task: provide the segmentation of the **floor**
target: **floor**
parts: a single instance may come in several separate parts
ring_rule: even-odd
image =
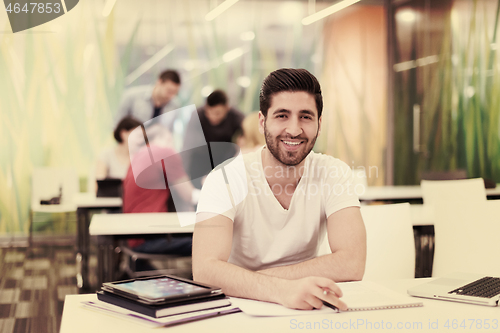
[[[76,285],[76,277],[75,250],[74,246],[42,245],[36,245],[30,248],[0,248],[0,333],[55,333],[59,332],[65,295],[78,293]]]

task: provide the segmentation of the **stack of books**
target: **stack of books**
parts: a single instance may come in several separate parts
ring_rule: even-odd
[[[105,302],[133,311],[152,317],[158,318],[198,311],[218,308],[230,306],[232,304],[227,297],[222,293],[214,296],[198,298],[184,299],[175,300],[159,304],[147,304],[105,291],[99,291],[97,294],[98,299]]]
[[[97,298],[101,301],[144,315],[155,318],[158,318],[193,313],[193,318],[197,318],[197,314],[203,313],[203,317],[207,317],[207,310],[213,309],[213,316],[218,315],[239,312],[240,310],[231,306],[230,300],[219,288],[169,275],[160,276],[121,281],[116,282],[104,283],[101,291],[97,292]]]

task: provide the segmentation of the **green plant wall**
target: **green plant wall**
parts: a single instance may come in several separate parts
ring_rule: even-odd
[[[11,34],[6,13],[0,13],[0,130],[0,236],[26,235],[29,224],[31,175],[34,166],[73,167],[83,179],[94,166],[95,159],[103,148],[114,143],[111,132],[115,112],[126,84],[124,79],[149,57],[143,52],[149,47],[163,48],[168,43],[173,43],[174,50],[131,85],[154,82],[159,72],[166,67],[181,69],[183,84],[179,97],[181,104],[202,104],[204,100],[199,91],[207,85],[228,90],[232,103],[246,113],[258,110],[258,95],[261,81],[271,71],[281,67],[300,67],[309,69],[314,73],[317,66],[312,60],[321,39],[321,23],[304,29],[299,20],[278,28],[277,38],[287,42],[279,49],[269,41],[269,31],[276,28],[276,21],[271,13],[284,4],[280,1],[262,1],[240,2],[234,10],[246,13],[240,24],[255,32],[255,38],[249,42],[231,41],[230,34],[232,28],[227,26],[224,16],[209,24],[198,24],[213,2],[194,0],[179,1],[173,0],[146,0],[139,5],[134,1],[119,0],[108,17],[104,18],[101,13],[103,2],[99,0],[83,0],[71,11],[57,19],[22,33]],[[236,60],[190,71],[182,70],[186,60],[203,61],[208,62],[219,59],[236,45],[245,47],[245,54]],[[239,87],[234,81],[243,74],[251,79],[249,87]],[[166,40],[158,45],[151,35],[163,33],[167,25]],[[298,2],[299,9],[308,5]]]
[[[422,173],[429,171],[450,171],[458,169],[465,169],[469,177],[482,177],[500,183],[500,113],[499,94],[500,74],[498,65],[497,38],[500,1],[494,0],[475,0],[473,1],[446,1],[449,6],[434,7],[432,2],[426,9],[418,4],[410,8],[421,14],[421,18],[427,18],[434,22],[440,20],[439,30],[435,24],[432,32],[428,26],[415,24],[406,35],[401,32],[404,27],[396,22],[393,50],[397,64],[412,59],[416,63],[412,68],[395,72],[394,98],[395,112],[395,184],[418,184]],[[419,152],[414,149],[413,133],[414,123],[412,109],[415,104],[421,105]]]
[[[24,33],[12,34],[7,22],[3,21],[4,33],[0,34],[0,227],[0,234],[22,234],[27,230],[29,218],[31,172],[35,166],[68,166],[76,169],[80,175],[86,175],[90,169],[96,152],[110,139],[109,132],[112,114],[117,105],[119,95],[123,88],[123,78],[128,66],[130,46],[119,59],[115,53],[112,14],[105,22],[106,26],[101,29],[87,25],[93,15],[92,8],[83,2],[81,6],[58,20]],[[129,38],[131,46],[136,35],[132,34]]]

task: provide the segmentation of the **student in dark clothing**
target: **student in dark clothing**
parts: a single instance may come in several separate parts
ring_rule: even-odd
[[[241,112],[229,106],[227,95],[221,90],[216,90],[207,97],[205,106],[201,107],[192,116],[186,128],[186,131],[183,148],[183,162],[186,170],[195,187],[201,188],[201,180],[200,176],[208,174],[211,170],[210,164],[206,160],[211,158],[200,153],[200,151],[194,148],[200,147],[212,142],[232,142],[234,135],[241,131],[241,126],[244,116]],[[236,145],[228,145],[221,149],[211,149],[212,159],[216,164],[234,156],[236,153]]]

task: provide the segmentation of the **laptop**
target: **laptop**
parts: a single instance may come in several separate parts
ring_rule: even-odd
[[[121,197],[122,195],[122,180],[120,179],[114,179],[109,178],[101,180],[97,180],[97,187],[98,185],[96,197]]]
[[[497,306],[500,299],[500,278],[471,273],[455,273],[436,279],[408,289],[408,294],[412,296],[442,300],[460,302],[479,305],[492,306]]]

